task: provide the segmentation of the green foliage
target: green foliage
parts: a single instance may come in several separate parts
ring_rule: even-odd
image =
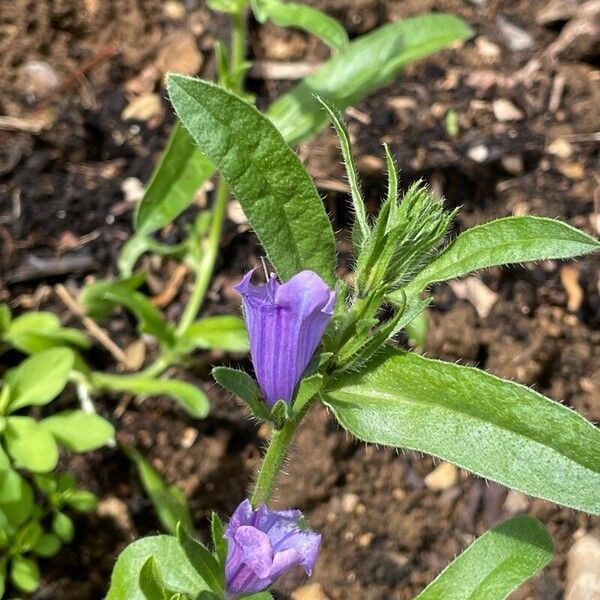
[[[431,14],[410,18],[387,25],[356,39],[336,56],[325,63],[321,69],[304,80],[289,93],[281,96],[266,113],[288,143],[307,141],[319,133],[327,125],[327,116],[315,96],[326,98],[341,110],[358,101],[391,81],[405,65],[445,47],[456,41],[469,38],[472,34],[470,28],[460,19],[452,15]],[[169,207],[169,215],[172,220],[191,203],[195,192],[213,174],[208,167],[209,162],[195,146],[192,139],[183,127],[175,127],[161,161],[155,169],[151,181],[161,185],[154,195],[152,186],[148,186],[139,206],[138,214],[147,213],[147,219],[161,221],[165,212],[154,207],[159,206]],[[239,8],[234,0],[225,0],[230,5],[227,12],[236,12]],[[178,172],[185,172],[184,184],[178,184]],[[152,216],[157,209],[158,217]]]
[[[41,421],[40,425],[54,436],[57,442],[70,450],[77,452],[85,452],[97,449],[105,445],[114,438],[114,427],[106,420],[95,413],[91,413],[80,410],[70,410],[57,413]]]
[[[81,305],[88,316],[96,320],[101,321],[109,317],[112,313],[115,307],[115,302],[106,297],[107,293],[116,288],[123,293],[132,293],[136,291],[145,283],[146,275],[143,270],[140,270],[129,276],[114,280],[99,280],[84,287],[79,298]]]
[[[177,538],[189,561],[200,576],[205,581],[212,591],[221,594],[224,590],[224,568],[208,549],[197,540],[193,538],[185,527],[179,524],[177,528]]]
[[[327,116],[316,97],[320,96],[328,100],[341,110],[391,82],[405,65],[445,47],[453,42],[470,38],[473,32],[462,20],[452,15],[439,13],[416,16],[383,26],[351,42],[347,48],[329,60],[316,72],[307,77],[288,93],[276,100],[270,108],[268,114],[288,142],[295,143],[308,140],[324,128],[327,122]]]
[[[193,530],[193,522],[186,497],[177,485],[168,485],[161,476],[143,456],[134,448],[123,445],[123,449],[136,466],[140,479],[145,490],[152,502],[160,522],[163,527],[168,533],[175,534],[178,523],[182,523],[185,528]]]
[[[0,329],[0,339],[23,352],[30,354],[51,348],[65,346],[70,346],[84,349],[90,347],[90,342],[86,336],[78,330],[73,328],[62,327],[57,316],[49,312],[39,312],[32,311],[23,314],[7,323],[3,333]]]
[[[414,600],[503,600],[522,583],[551,560],[553,553],[553,545],[551,537],[539,521],[527,516],[518,516],[504,522],[485,533],[472,544],[457,558],[430,584]]]
[[[161,313],[146,296],[136,289],[141,283],[138,275],[124,280],[104,280],[96,282],[85,288],[82,294],[82,303],[90,316],[106,315],[113,308],[117,306],[123,306],[134,315],[138,323],[139,332],[154,336],[167,347],[173,346],[175,339],[171,325],[166,323]]]
[[[318,99],[322,104],[334,126],[339,139],[349,184],[350,185],[352,202],[355,218],[355,224],[353,230],[353,240],[356,246],[361,248],[372,232],[368,222],[364,200],[360,188],[360,184],[357,171],[353,159],[349,136],[345,123],[341,114],[333,104],[326,100],[319,98]]]
[[[143,375],[117,375],[95,372],[91,376],[95,389],[112,391],[129,392],[143,396],[168,395],[175,399],[187,413],[196,418],[204,418],[209,412],[209,403],[206,394],[198,387],[183,381],[174,379],[159,379]]]
[[[282,279],[287,280],[302,269],[312,269],[331,284],[334,280],[335,248],[332,228],[314,184],[295,155],[270,121],[253,107],[236,96],[213,84],[192,78],[172,74],[167,77],[167,89],[178,116],[201,149],[214,163],[236,196],[266,251],[268,257]]]
[[[46,405],[62,391],[68,381],[74,361],[74,354],[66,348],[56,348],[40,352],[22,362],[18,367],[9,371],[5,375],[5,385],[10,389],[7,412],[11,413],[28,406],[37,406]],[[5,407],[0,407],[3,411]]]
[[[172,221],[176,217],[188,206],[189,200],[199,187],[197,183],[198,179],[208,179],[214,171],[214,167],[207,157],[196,151],[193,141],[185,129],[177,121],[172,130],[164,152],[145,190],[143,200],[138,206],[134,216],[134,227],[137,234],[147,235],[161,228]]]
[[[477,270],[493,266],[541,260],[567,258],[600,250],[600,242],[581,231],[567,224],[553,219],[530,216],[521,216],[498,219],[466,230],[453,241],[438,258],[427,265],[410,283],[408,287],[411,293],[418,293],[432,283],[461,277]]]
[[[282,27],[294,27],[306,30],[322,40],[336,50],[344,50],[349,44],[348,36],[342,25],[332,17],[308,5],[290,2],[281,2],[277,0],[254,0],[253,5],[255,15],[260,22],[270,20],[275,24]]]
[[[224,568],[226,561],[228,546],[225,536],[225,526],[217,513],[213,512],[211,516],[211,534],[215,555],[220,565]]]
[[[67,348],[32,344],[27,343],[27,351],[36,352],[13,369],[6,372],[0,395],[0,593],[1,598],[7,575],[13,586],[23,592],[30,593],[39,587],[40,575],[36,557],[47,557],[56,554],[64,542],[70,542],[74,534],[73,521],[63,510],[70,508],[80,512],[90,510],[95,504],[95,496],[88,491],[76,489],[74,479],[67,475],[56,476],[53,472],[58,462],[58,444],[79,452],[100,447],[113,438],[114,432],[112,425],[98,415],[76,410],[61,411],[39,421],[29,416],[15,413],[31,406],[43,406],[49,404],[66,386],[75,364],[75,354]],[[44,328],[57,332],[61,329],[58,320],[48,313],[30,313],[8,322],[8,331],[12,333],[11,341],[27,339],[19,336],[25,332],[32,335],[27,340],[41,340]],[[71,342],[78,336],[71,336]]]
[[[2,434],[7,451],[17,468],[23,468],[36,473],[45,473],[51,471],[56,467],[58,460],[58,447],[52,434],[47,431],[34,419],[24,416],[11,416],[6,419],[6,426]]]
[[[212,369],[212,374],[217,383],[232,393],[247,404],[253,415],[260,419],[267,420],[269,417],[269,411],[262,397],[259,389],[254,379],[245,372],[227,367],[216,367]]]
[[[356,290],[359,297],[366,297],[382,291],[389,294],[411,280],[436,255],[456,213],[444,211],[443,201],[434,197],[423,184],[419,182],[412,185],[407,191],[399,204],[397,199],[389,197],[383,204],[372,232],[365,241],[357,259],[356,276]]]
[[[231,315],[217,315],[203,318],[193,322],[183,333],[178,340],[176,349],[181,352],[188,352],[193,349],[217,349],[234,352],[247,352],[249,348],[249,342],[245,323],[241,318]]]
[[[189,562],[176,537],[165,535],[159,535],[141,539],[132,543],[119,555],[112,574],[111,581],[106,600],[147,600],[140,586],[139,577],[141,569],[150,556],[154,556],[156,563],[156,567],[161,577],[162,585],[173,593],[186,594],[195,599],[203,590],[209,590],[208,586]]]
[[[573,411],[521,385],[500,379],[477,369],[429,359],[390,348],[358,372],[342,375],[323,392],[323,399],[343,426],[361,440],[425,452],[452,462],[477,474],[529,494],[591,513],[600,514],[600,430]]]

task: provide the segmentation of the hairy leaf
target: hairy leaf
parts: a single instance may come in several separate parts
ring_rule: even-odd
[[[448,565],[440,575],[417,596],[416,600],[503,600],[522,583],[543,567],[551,560],[553,553],[553,545],[551,537],[540,522],[528,516],[518,516],[504,522],[485,533],[466,549],[461,555]]]
[[[224,588],[224,574],[223,569],[213,554],[202,544],[191,535],[185,526],[180,523],[177,527],[177,538],[189,561],[199,574],[214,592],[222,592]]]
[[[390,348],[360,372],[341,376],[323,395],[324,402],[331,408],[342,425],[361,440],[425,452],[452,462],[477,474],[528,494],[591,513],[600,513],[600,430],[574,411],[524,386],[500,379],[480,370],[425,358]]]
[[[418,274],[409,286],[410,290],[418,292],[433,282],[444,281],[466,275],[472,271],[493,266],[549,259],[567,258],[592,252],[600,249],[600,241],[565,223],[548,218],[529,216],[519,216],[499,219],[465,230],[445,249],[443,253]]]
[[[319,95],[331,100],[338,109],[343,109],[391,81],[405,64],[428,55],[455,41],[468,38],[473,34],[466,23],[453,15],[441,14],[426,14],[387,25],[356,39],[337,55],[325,63],[321,69],[304,80],[289,93],[282,96],[270,107],[267,114],[289,143],[308,140],[325,127],[328,118],[314,96]],[[171,220],[191,204],[195,191],[214,173],[207,166],[210,162],[192,143],[185,129],[179,126],[174,129],[167,149],[152,175],[152,182],[156,181],[159,193],[150,195],[153,186],[148,186],[142,204],[168,207]],[[177,186],[179,170],[185,173],[185,186]],[[161,222],[162,216],[155,222]]]
[[[151,555],[144,563],[140,570],[139,581],[139,585],[146,599],[147,600],[170,600],[163,585],[161,575],[154,555]]]
[[[254,107],[231,93],[211,83],[185,76],[170,74],[166,80],[170,98],[180,119],[204,153],[212,160],[237,197],[271,262],[284,281],[304,269],[312,269],[331,285],[334,281],[335,245],[332,227],[314,184],[297,157],[271,122]]]

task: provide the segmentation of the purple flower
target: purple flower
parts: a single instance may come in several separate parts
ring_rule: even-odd
[[[306,270],[299,273],[283,284],[278,283],[273,274],[266,284],[259,286],[250,284],[253,270],[247,273],[235,289],[243,295],[244,314],[249,334],[252,361],[259,384],[271,408],[280,398],[290,404],[295,388],[321,340],[324,332],[333,312],[336,295],[316,273]]]
[[[264,505],[259,506],[257,510],[253,510],[249,501],[245,499],[234,512],[226,529],[225,536],[228,541],[228,549],[225,572],[227,598],[235,598],[243,594],[251,594],[264,590],[285,572],[296,566],[302,566],[309,576],[315,564],[321,539],[321,535],[301,527],[302,514],[297,510],[271,511]]]

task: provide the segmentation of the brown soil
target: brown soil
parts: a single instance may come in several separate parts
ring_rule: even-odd
[[[133,205],[120,188],[127,177],[146,181],[172,122],[156,68],[158,53],[173,33],[191,31],[205,60],[199,74],[210,79],[214,71],[212,40],[227,34],[226,21],[207,10],[199,0],[165,3],[158,0],[44,0],[15,0],[0,7],[0,114],[20,119],[21,126],[0,131],[0,300],[8,301],[16,312],[38,306],[57,311],[66,322],[77,323],[51,291],[55,282],[81,287],[86,277],[113,275],[119,247],[129,234]],[[443,0],[339,0],[314,2],[342,20],[353,36],[388,21],[428,10],[448,10],[465,18],[477,32],[474,40],[409,67],[396,82],[356,107],[348,116],[370,205],[375,208],[384,190],[381,142],[389,142],[402,169],[402,185],[422,176],[454,206],[462,205],[456,231],[501,215],[529,213],[559,217],[598,236],[600,230],[600,161],[597,132],[600,126],[599,47],[579,38],[564,46],[565,20],[539,24],[546,3]],[[476,536],[512,513],[524,511],[544,521],[556,543],[556,559],[513,597],[547,599],[563,597],[565,556],[575,537],[590,529],[600,530],[600,520],[537,500],[530,500],[460,471],[457,482],[441,492],[428,489],[423,479],[436,466],[431,458],[358,444],[347,436],[322,409],[314,409],[300,433],[276,498],[277,505],[300,507],[325,540],[314,577],[331,599],[409,599]],[[529,385],[573,407],[591,420],[600,421],[600,283],[597,257],[588,257],[567,268],[553,261],[481,273],[480,280],[497,296],[487,317],[482,317],[481,293],[465,301],[451,285],[437,285],[425,350],[428,355],[467,362]],[[188,496],[200,533],[206,535],[206,518],[213,508],[227,516],[245,494],[265,441],[244,410],[208,380],[208,364],[237,358],[200,355],[193,372],[179,373],[206,389],[212,401],[211,415],[204,421],[193,421],[167,399],[119,404],[118,397],[98,397],[97,407],[117,425],[120,440],[136,444],[171,482],[177,482]],[[117,553],[133,538],[158,532],[159,525],[129,461],[117,450],[102,450],[83,457],[65,456],[61,463],[102,498],[101,513],[78,518],[76,540],[58,556],[43,563],[44,582],[35,599],[94,599],[102,597]],[[261,252],[251,233],[229,221],[207,312],[236,312],[238,300],[230,288]],[[300,148],[340,230],[348,223],[345,193],[337,191],[344,180],[334,135],[325,131],[312,145]],[[302,34],[251,23],[250,55],[263,60],[323,60],[328,50]],[[76,73],[67,86],[46,98],[47,89],[32,89],[23,71],[31,60],[45,61],[63,82]],[[120,115],[134,95],[158,93],[165,112],[127,122]],[[514,51],[496,21],[501,16],[531,35],[529,48]],[[250,79],[248,83],[263,107],[290,83]],[[108,324],[111,334],[123,347],[135,339],[131,321],[121,314]],[[155,290],[160,290],[174,265],[147,259]],[[498,99],[509,100],[520,118],[508,121],[498,119]],[[110,356],[96,348],[87,357],[96,368],[113,368]],[[280,598],[286,598],[304,580],[296,574],[279,583]],[[185,215],[160,235],[167,241],[177,240]],[[450,136],[445,123],[450,108],[457,112],[459,133]],[[36,134],[26,129],[41,118],[47,126]],[[181,310],[181,297],[166,310],[171,318]],[[12,352],[3,357],[4,367],[19,358]],[[48,261],[40,274],[32,258]],[[343,230],[339,240],[342,259],[346,256]]]

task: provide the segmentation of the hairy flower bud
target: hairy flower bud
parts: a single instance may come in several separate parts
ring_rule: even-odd
[[[259,384],[266,398],[268,406],[273,406],[279,399],[291,404],[295,388],[322,338],[324,332],[333,312],[336,295],[315,272],[304,270],[282,285],[272,276],[266,284],[258,287],[250,283],[253,271],[248,272],[235,289],[243,295],[244,314],[249,334],[252,361]]]
[[[225,569],[226,593],[229,598],[235,598],[243,594],[250,594],[264,590],[283,574],[295,566],[301,566],[309,576],[315,564],[321,539],[321,535],[302,527],[302,514],[297,510],[271,511],[264,505],[259,506],[257,510],[253,510],[249,501],[245,499],[233,513],[225,533],[228,544],[228,551]]]

